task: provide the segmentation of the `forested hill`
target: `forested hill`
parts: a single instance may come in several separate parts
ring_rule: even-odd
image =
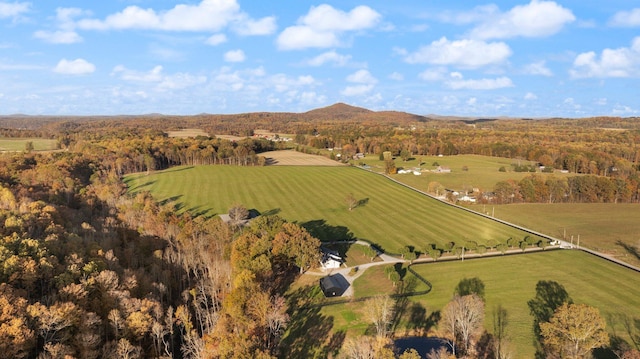
[[[201,128],[209,132],[232,134],[250,134],[252,128],[260,128],[285,133],[296,133],[319,124],[352,123],[398,126],[403,127],[411,126],[448,127],[452,125],[473,125],[486,126],[490,124],[520,122],[532,119],[501,117],[462,117],[432,114],[426,115],[415,114],[399,111],[375,111],[342,103],[337,103],[332,105],[300,113],[288,112],[251,112],[235,114],[222,114],[170,115],[156,114],[101,116],[32,116],[19,114],[0,116],[0,129],[5,131],[13,129],[42,131],[42,138],[48,133],[80,129],[103,128],[106,122],[111,127],[142,127],[162,130],[193,127]],[[624,118],[603,116],[599,117],[569,119],[557,118],[537,119],[533,122],[537,126],[574,126],[596,128],[640,129],[640,122],[637,117]],[[7,132],[1,135],[7,136]]]

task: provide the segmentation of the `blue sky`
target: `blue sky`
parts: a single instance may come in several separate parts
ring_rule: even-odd
[[[640,103],[640,0],[510,1],[431,1],[421,0],[319,1],[295,0],[273,1],[220,0],[0,1],[0,114],[75,115],[239,113],[261,111],[300,112],[341,102],[376,110],[395,110],[427,115],[558,117],[613,116],[639,116]]]

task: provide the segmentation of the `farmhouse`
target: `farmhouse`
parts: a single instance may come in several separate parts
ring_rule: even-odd
[[[323,249],[323,254],[320,263],[323,270],[339,268],[343,264],[343,259],[339,255],[339,254],[333,251]]]

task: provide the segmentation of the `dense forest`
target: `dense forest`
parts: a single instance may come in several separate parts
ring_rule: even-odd
[[[171,205],[157,203],[146,193],[128,196],[121,177],[127,173],[153,171],[179,165],[229,165],[258,166],[266,164],[261,154],[283,145],[255,137],[233,142],[215,137],[221,134],[252,136],[257,128],[295,136],[295,143],[316,149],[339,148],[346,157],[359,152],[378,154],[388,150],[398,157],[404,150],[414,155],[480,154],[530,160],[577,175],[564,180],[542,180],[534,174],[518,182],[507,182],[496,185],[496,202],[530,201],[639,202],[640,124],[634,119],[609,118],[528,120],[507,119],[475,121],[466,119],[446,120],[393,112],[375,112],[341,105],[302,114],[264,113],[232,115],[164,116],[156,115],[112,118],[0,117],[0,136],[57,138],[59,151],[0,154],[0,328],[0,353],[10,358],[198,358],[202,357],[243,358],[286,357],[292,339],[282,340],[295,309],[283,295],[293,279],[318,261],[320,243],[303,228],[276,216],[261,217],[246,228],[214,218],[193,217],[188,214],[177,215]],[[209,133],[209,137],[169,138],[164,131],[182,128],[199,128]]]

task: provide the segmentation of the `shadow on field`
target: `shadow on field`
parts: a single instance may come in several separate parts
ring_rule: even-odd
[[[279,208],[272,208],[274,209],[270,209],[261,214],[263,216],[271,216],[276,215],[281,212],[281,209]]]
[[[617,358],[624,357],[623,354],[634,350],[640,350],[640,319],[631,317],[625,314],[610,315],[607,316],[607,325],[612,331],[610,334],[610,342],[608,347],[594,350],[594,358],[599,359]],[[624,333],[617,332],[616,328],[624,327]],[[626,334],[626,338],[622,337]]]
[[[287,334],[282,341],[282,347],[288,348],[287,358],[306,358],[319,357],[324,358],[336,356],[343,344],[345,337],[345,332],[339,331],[331,334],[334,324],[334,320],[332,316],[326,316],[320,313],[322,306],[315,305],[322,296],[318,285],[300,288],[288,296],[288,302],[290,321]]]
[[[533,331],[535,335],[536,358],[545,358],[541,342],[542,337],[539,323],[549,322],[556,309],[566,303],[572,304],[573,302],[563,285],[554,281],[547,281],[541,280],[536,285],[536,293],[535,297],[527,302],[531,314],[534,318],[534,322]]]
[[[311,235],[323,242],[352,241],[357,240],[347,227],[341,226],[333,226],[326,223],[327,220],[321,219],[319,220],[313,220],[301,223],[301,226],[305,228]]]
[[[134,192],[138,192],[142,190],[146,187],[150,187],[151,186],[157,182],[156,180],[151,180],[153,181],[148,181],[140,184],[136,186],[131,188],[130,191],[136,193]]]
[[[640,260],[640,250],[634,246],[626,243],[620,240],[616,241],[616,244],[622,247],[628,253],[633,256],[637,259]]]

